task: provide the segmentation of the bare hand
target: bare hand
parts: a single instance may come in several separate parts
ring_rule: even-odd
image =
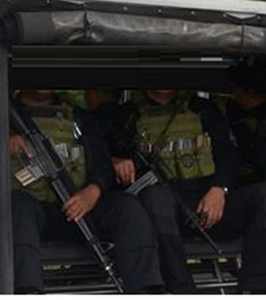
[[[125,185],[129,185],[135,182],[135,167],[133,162],[131,159],[117,158],[112,158],[113,165],[116,172],[117,180],[119,184],[120,182]]]
[[[77,221],[82,218],[85,214],[89,213],[95,206],[98,201],[101,194],[101,190],[100,190],[99,186],[95,185],[96,184],[91,184],[77,193],[72,197],[64,203],[62,210],[65,214],[67,218],[68,222],[73,220]]]
[[[213,186],[209,190],[201,200],[199,204],[197,209],[197,213],[202,213],[206,215],[206,219],[201,224],[205,229],[210,228],[217,223],[222,219],[224,210],[225,202],[225,193],[223,189],[222,188]]]
[[[25,153],[29,158],[32,156],[23,137],[21,135],[17,134],[11,134],[9,138],[9,143],[11,156],[16,156],[20,154],[21,153]]]

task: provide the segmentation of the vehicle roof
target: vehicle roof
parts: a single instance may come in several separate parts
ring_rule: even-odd
[[[0,34],[0,41],[3,34],[10,44],[33,45],[104,45],[149,46],[159,47],[172,46],[178,51],[184,52],[226,54],[247,53],[266,54],[266,3],[259,1],[243,1],[237,0],[209,1],[189,0],[185,1],[177,0],[116,0],[94,1],[74,0],[27,0],[25,5],[25,0],[2,0],[4,4],[1,9],[0,16],[0,28],[4,28]]]
[[[266,13],[265,3],[264,1],[248,0],[211,0],[207,1],[197,0],[185,0],[187,1],[179,0],[117,0],[52,0],[0,0],[4,5],[12,7],[16,10],[23,11],[31,10],[33,8],[44,8],[48,6],[53,7],[67,7],[72,8],[98,2],[113,4],[118,3],[127,5],[130,4],[138,4],[152,6],[163,6],[183,8],[193,9],[214,10],[219,10],[235,12],[262,13]]]
[[[195,0],[148,0],[150,1],[144,0],[93,0],[96,2],[123,3],[121,4],[138,4],[156,6],[165,6],[182,8],[193,9],[213,10],[217,11],[217,10],[230,12],[253,13],[266,13],[266,5],[264,1],[240,0],[213,0],[209,1]],[[77,0],[71,1],[66,1],[69,2],[83,3],[87,1]]]

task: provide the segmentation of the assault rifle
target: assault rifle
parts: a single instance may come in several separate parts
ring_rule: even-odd
[[[171,189],[166,179],[164,168],[170,169],[165,163],[161,157],[154,151],[148,154],[143,153],[136,145],[132,151],[132,156],[134,161],[148,171],[142,176],[138,179],[132,185],[128,187],[127,192],[134,194],[136,194],[145,187],[153,184],[158,182],[168,187],[171,192]],[[196,228],[199,232],[214,250],[218,255],[222,254],[222,250],[215,242],[211,237],[201,225],[201,221],[202,215],[200,216],[187,207],[184,203],[181,197],[174,192],[172,192],[173,197],[174,197],[182,211],[186,219],[186,223],[192,228]]]
[[[33,176],[39,177],[44,176],[56,194],[64,204],[69,199],[77,192],[77,188],[64,167],[64,166],[60,157],[54,148],[50,140],[44,135],[40,131],[32,119],[12,102],[14,101],[10,99],[9,108],[11,124],[14,130],[25,137],[33,157],[29,159],[30,164],[27,171],[32,173]],[[106,255],[106,251],[102,247],[99,241],[93,233],[88,225],[83,218],[75,222],[76,223],[90,246],[91,246],[100,262],[120,293],[123,293],[123,289],[119,281],[116,277],[111,263]],[[27,174],[19,174],[22,176],[27,176]],[[27,183],[30,179],[26,179]]]

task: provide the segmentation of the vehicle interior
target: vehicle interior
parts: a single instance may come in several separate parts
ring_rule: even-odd
[[[233,84],[226,75],[229,68],[248,55],[265,58],[265,36],[260,34],[265,30],[266,16],[261,9],[261,2],[252,10],[249,6],[237,8],[225,12],[224,8],[192,8],[198,1],[191,2],[192,7],[183,7],[168,0],[163,6],[162,1],[155,1],[149,6],[140,1],[32,1],[27,8],[21,1],[3,1],[7,3],[0,12],[0,95],[1,99],[0,126],[0,139],[5,142],[0,145],[1,168],[0,184],[0,294],[13,294],[13,275],[12,238],[10,196],[10,179],[8,143],[9,126],[8,111],[8,98],[14,91],[31,89],[80,90],[92,90],[119,89],[123,91],[149,89],[171,89],[193,91],[214,99],[221,104],[232,98]],[[43,271],[46,293],[117,294],[117,288],[95,257],[92,250],[85,245],[60,242],[44,244],[42,249]],[[185,241],[185,247],[188,258],[188,265],[191,269],[199,292],[203,294],[235,294],[237,285],[237,275],[241,265],[242,238],[231,242],[218,245],[223,249],[223,254],[217,254],[203,238]],[[157,30],[144,31],[148,38],[144,39],[142,34],[126,34],[127,30],[133,32],[145,28],[147,16],[166,23],[159,24]],[[71,24],[72,18],[77,17],[81,20],[87,13],[96,25],[92,30],[88,21],[82,21],[82,32],[78,24]],[[119,17],[124,18],[131,17],[134,24],[127,25],[122,29],[118,21]],[[112,244],[102,240],[103,247],[112,258]],[[199,33],[202,39],[199,43],[195,36],[195,27],[202,25]],[[164,25],[170,31],[167,39],[160,30]],[[191,37],[186,39],[184,33],[191,24]],[[172,22],[182,22],[183,26],[178,27]],[[59,31],[55,30],[57,24],[63,24]],[[118,24],[116,29],[112,29],[113,24]],[[230,33],[224,34],[228,28]]]
[[[53,87],[67,92],[72,86],[76,89],[81,90],[94,89],[98,90],[111,89],[134,90],[160,87],[165,88],[174,87],[181,90],[200,92],[212,97],[216,95],[221,101],[228,100],[232,91],[232,84],[225,75],[232,61],[238,58],[205,57],[175,57],[173,48],[163,49],[163,53],[153,53],[153,57],[150,56],[150,49],[143,47],[141,57],[139,48],[115,47],[98,47],[92,48],[76,47],[23,47],[13,47],[12,68],[12,81],[16,90],[25,89],[30,86],[39,89],[46,89]],[[59,242],[43,244],[43,273],[46,284],[46,293],[116,293],[116,288],[102,269],[88,253],[87,246]],[[241,256],[242,242],[238,240],[220,245],[224,250],[224,256],[219,256],[201,236],[200,239],[186,241],[185,245],[188,257],[188,263],[192,270],[200,293],[233,293],[237,285],[236,275],[241,264]],[[96,56],[103,63],[100,67],[95,65]],[[34,59],[31,58],[34,51]]]

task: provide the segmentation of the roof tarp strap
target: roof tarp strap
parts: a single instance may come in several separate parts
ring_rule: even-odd
[[[266,37],[265,28],[245,24],[217,23],[211,23],[171,18],[161,18],[137,15],[132,15],[94,11],[58,11],[56,12],[26,12],[18,13],[17,18],[17,22],[20,33],[21,43],[30,45],[73,44],[112,45],[136,45],[159,46],[173,46],[177,49],[184,50],[188,49],[193,50],[208,50],[224,52],[243,52],[266,53]]]
[[[13,250],[12,227],[12,221],[10,189],[9,150],[8,144],[9,140],[9,124],[8,101],[8,58],[6,49],[0,42],[0,103],[1,107],[0,112],[0,181],[0,294],[13,294],[13,284],[14,280],[13,263]]]

